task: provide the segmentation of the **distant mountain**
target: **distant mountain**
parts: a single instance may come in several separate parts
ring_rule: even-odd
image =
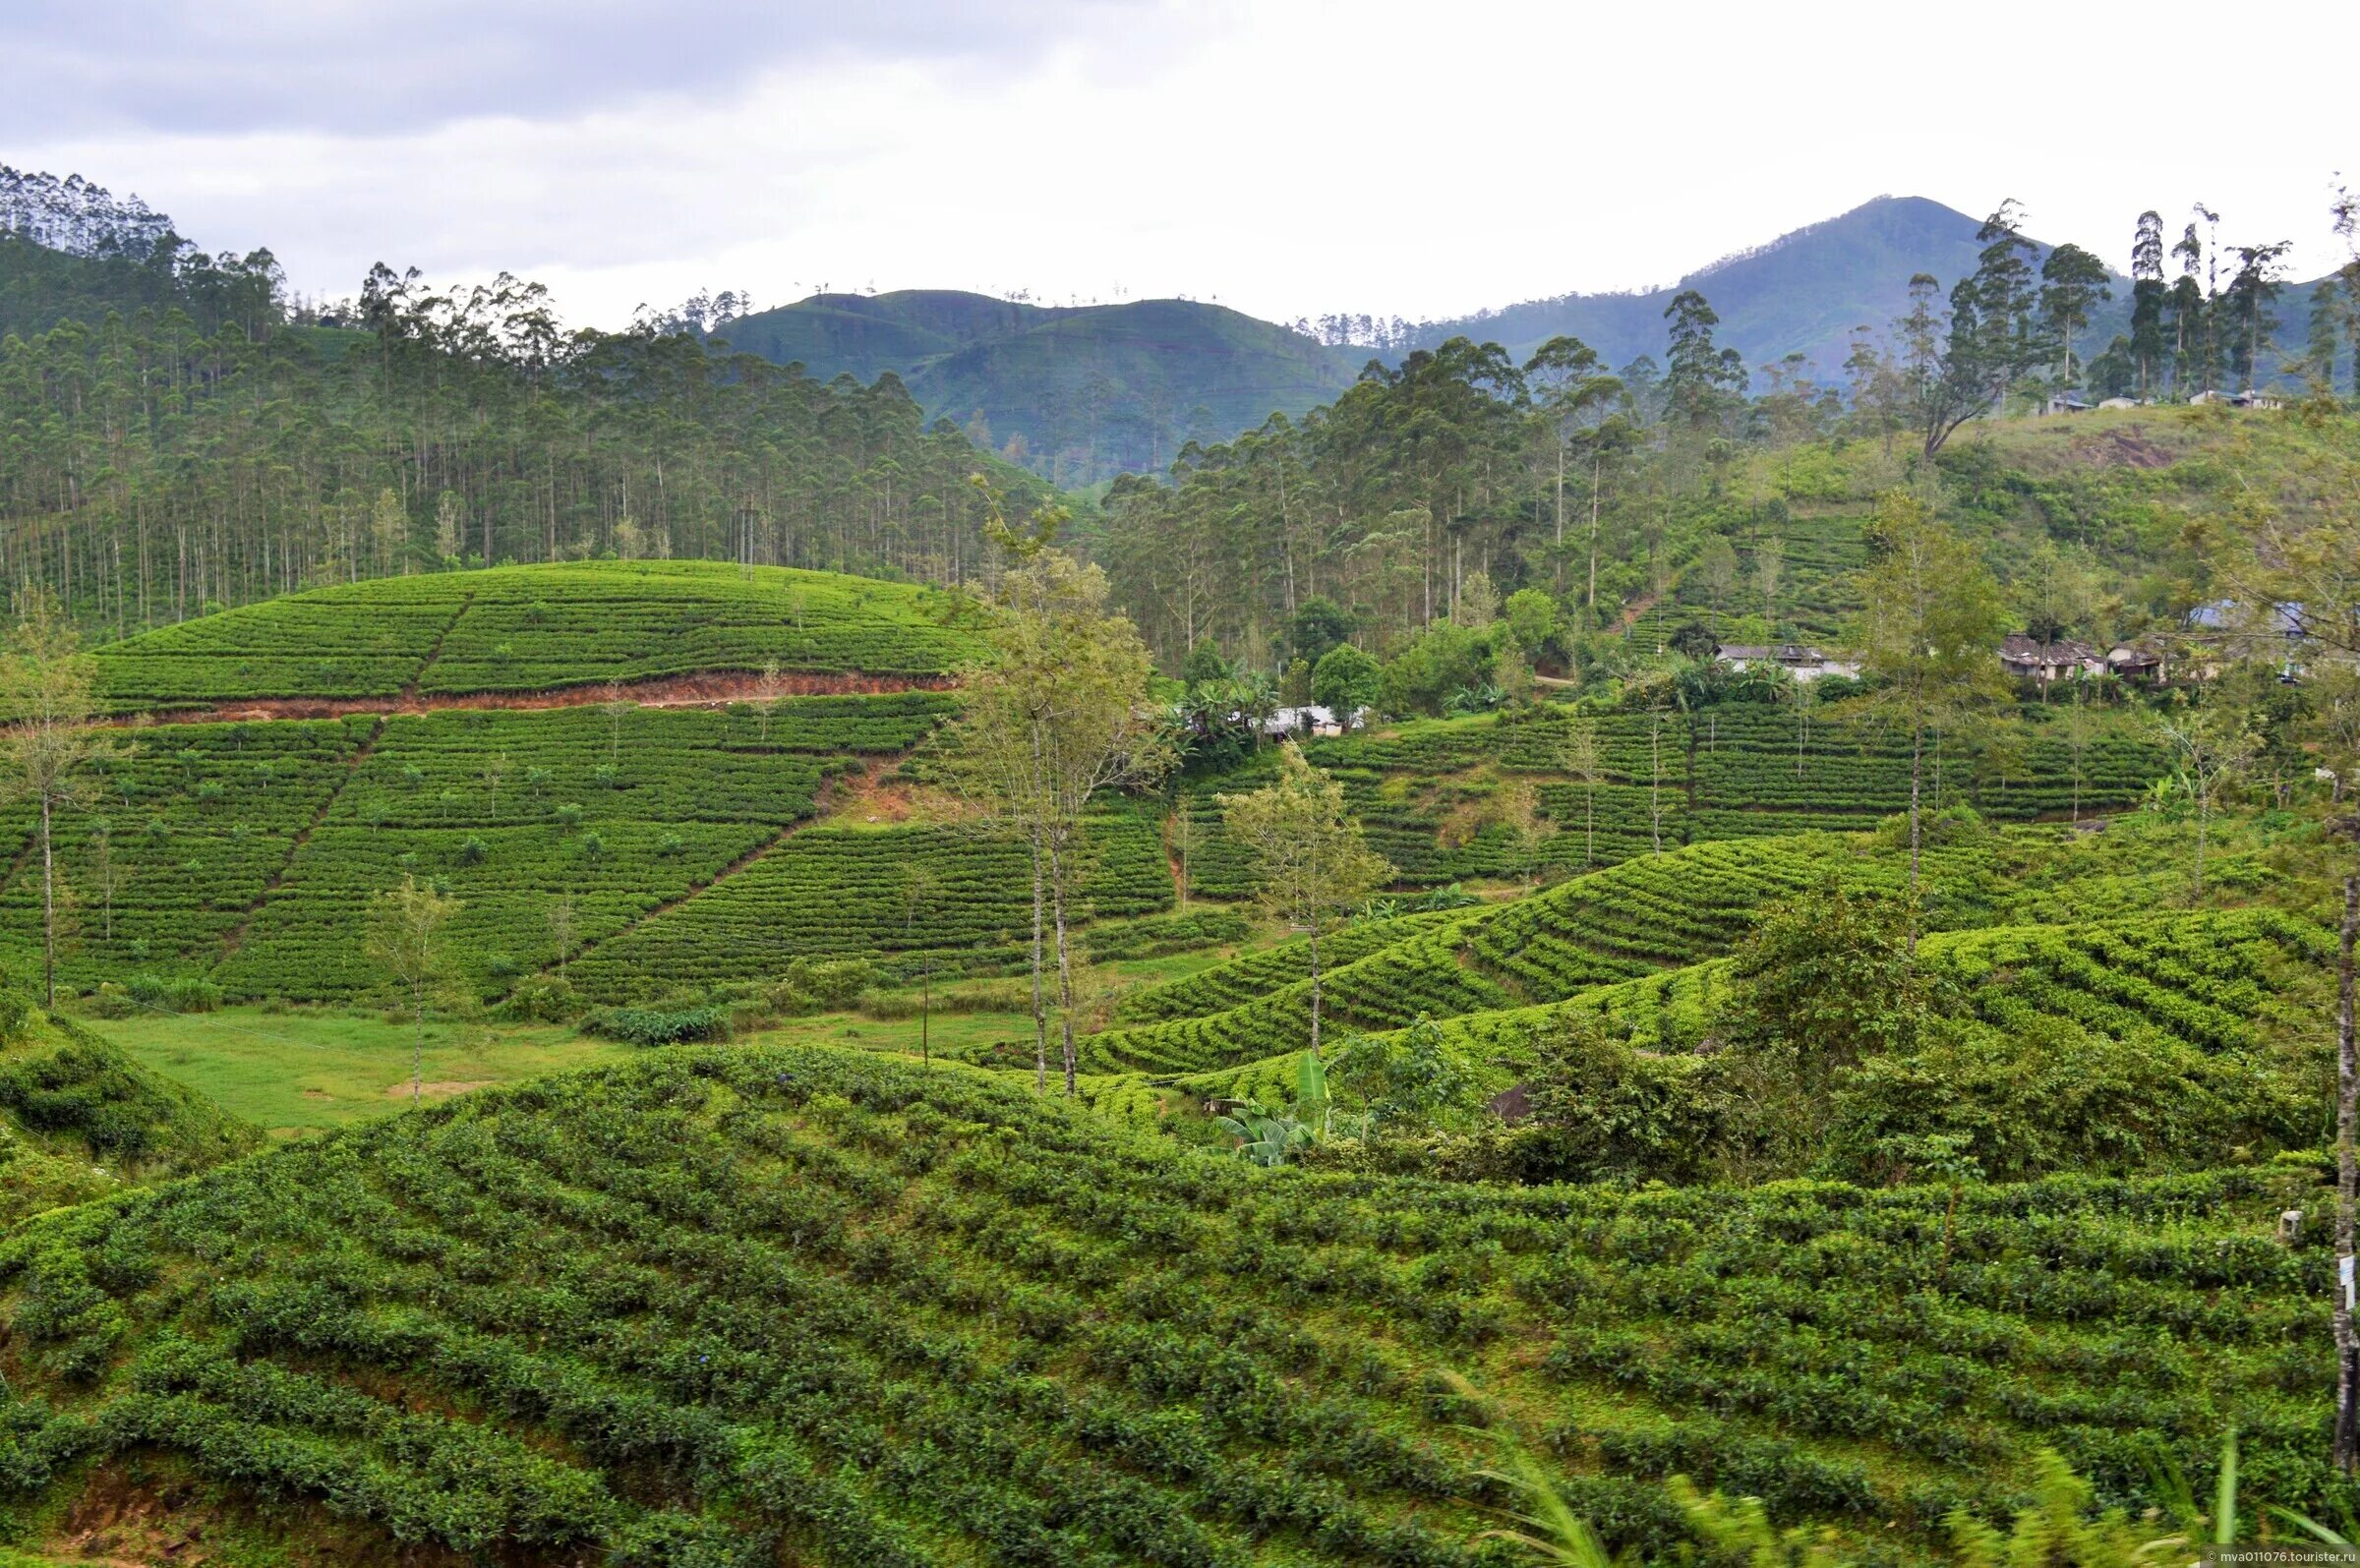
[[[1224,440],[1281,411],[1293,416],[1334,399],[1376,350],[1326,346],[1308,335],[1219,307],[1173,299],[1079,308],[1044,307],[954,291],[906,291],[872,296],[827,294],[729,322],[718,331],[736,347],[824,377],[847,372],[865,381],[895,372],[931,416],[948,418],[1059,485],[1085,484],[1123,471],[1161,471],[1187,439]],[[1500,343],[1520,361],[1553,335],[1576,335],[1617,368],[1643,354],[1663,358],[1668,302],[1682,288],[1704,292],[1720,319],[1716,338],[1755,369],[1800,352],[1822,380],[1840,377],[1855,326],[1883,330],[1906,310],[1909,278],[1924,271],[1947,288],[1976,269],[1979,219],[1923,197],[1880,197],[1850,211],[1718,261],[1663,288],[1625,293],[1570,294],[1418,325],[1386,359],[1460,335]],[[2086,360],[2129,327],[2130,280],[2118,274],[2080,342]],[[2312,282],[2287,283],[2278,298],[2278,344],[2291,355],[2305,343]]]
[[[1616,368],[1644,353],[1662,361],[1666,336],[1665,310],[1676,293],[1692,287],[1705,295],[1720,319],[1715,340],[1739,351],[1755,370],[1799,352],[1816,367],[1816,379],[1839,377],[1856,325],[1883,330],[1908,308],[1908,279],[1928,272],[1947,289],[1976,268],[1978,219],[1925,198],[1888,196],[1708,265],[1664,288],[1626,293],[1573,294],[1519,304],[1455,319],[1420,324],[1406,347],[1429,347],[1459,335],[1499,342],[1520,361],[1554,335],[1577,336]],[[2111,300],[2098,306],[2080,341],[2084,359],[2094,357],[2129,325],[2131,279],[2118,273],[2110,278]],[[2275,339],[2285,356],[2299,354],[2306,339],[2314,280],[2284,284],[2275,309],[2282,322]],[[2083,235],[2075,240],[2102,256],[2117,248]]]
[[[1853,210],[1721,260],[1663,288],[1629,293],[1569,294],[1420,326],[1411,346],[1432,346],[1457,334],[1497,341],[1521,360],[1554,335],[1575,335],[1617,368],[1644,353],[1661,361],[1666,341],[1665,310],[1676,293],[1692,287],[1705,295],[1720,319],[1715,340],[1740,351],[1753,368],[1800,351],[1825,376],[1835,376],[1848,353],[1851,329],[1863,323],[1880,329],[1906,310],[1908,281],[1917,272],[1931,273],[1947,287],[1976,268],[1979,220],[1923,197],[1880,197]],[[2127,296],[2127,278],[2114,291]]]
[[[717,330],[733,347],[780,363],[799,363],[818,377],[846,372],[863,380],[896,372],[931,416],[949,419],[1059,484],[1083,484],[1128,470],[1160,471],[1188,439],[1223,440],[1278,412],[1297,414],[1331,400],[1348,385],[1367,357],[1218,306],[1171,299],[1086,307],[1044,307],[954,291],[914,290],[871,296],[826,294],[730,321]]]

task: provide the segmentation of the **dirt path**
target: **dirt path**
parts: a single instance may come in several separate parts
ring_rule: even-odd
[[[237,926],[224,936],[222,959],[238,952],[272,894],[281,886],[299,853],[325,820],[351,781],[374,753],[386,726],[382,716],[367,737],[346,757],[344,770],[309,820],[293,837],[278,866],[268,875],[261,892],[251,900]]]
[[[749,672],[711,672],[519,692],[419,692],[411,688],[392,696],[342,698],[258,698],[208,707],[115,716],[110,722],[120,726],[330,719],[354,715],[397,715],[448,710],[541,710],[599,704],[618,696],[648,708],[718,707],[774,696],[847,695],[950,690],[958,684],[955,676],[783,672],[774,680]]]

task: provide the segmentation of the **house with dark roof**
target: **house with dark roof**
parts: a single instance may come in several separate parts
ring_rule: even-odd
[[[2026,633],[2011,633],[2004,639],[1999,652],[2000,663],[2009,675],[2045,684],[2075,675],[2094,675],[2106,672],[2106,663],[2094,647],[2077,639],[2064,638],[2043,642]]]

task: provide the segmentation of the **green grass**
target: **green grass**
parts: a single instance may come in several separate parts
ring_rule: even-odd
[[[269,1012],[233,1006],[209,1014],[85,1020],[84,1026],[117,1046],[147,1070],[198,1092],[228,1111],[284,1139],[408,1109],[413,1028],[379,1016],[313,1010]],[[448,1098],[454,1085],[479,1086],[511,1082],[572,1068],[618,1061],[631,1054],[631,1048],[583,1036],[564,1025],[429,1021],[423,1077],[436,1087],[429,1100]]]

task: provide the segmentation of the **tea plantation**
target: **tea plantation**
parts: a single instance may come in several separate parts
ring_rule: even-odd
[[[1952,1508],[1994,1506],[2027,1484],[2036,1448],[2060,1449],[2110,1497],[2144,1486],[2154,1439],[2196,1452],[2238,1425],[2247,1486],[2293,1507],[2325,1505],[2324,1245],[2279,1246],[2270,1225],[2311,1174],[2293,1167],[2130,1182],[2072,1179],[1998,1189],[1518,1190],[1270,1173],[1140,1137],[985,1076],[830,1051],[686,1049],[626,1068],[500,1091],[298,1146],[181,1185],[48,1216],[0,1241],[0,1315],[11,1351],[0,1478],[16,1504],[57,1507],[98,1478],[179,1473],[394,1544],[523,1562],[729,1563],[1474,1563],[1517,1560],[1478,1532],[1513,1497],[1469,1425],[1485,1418],[1440,1378],[1452,1370],[1530,1422],[1575,1505],[1620,1543],[1668,1557],[1686,1535],[1659,1481],[1673,1472],[1763,1498],[1781,1521],[1824,1521],[1885,1562],[1929,1556]]]
[[[201,707],[252,699],[383,698],[404,693],[511,693],[717,670],[758,671],[774,662],[784,671],[939,676],[980,658],[982,645],[950,600],[935,590],[806,571],[691,561],[602,561],[399,577],[315,590],[149,631],[104,648],[98,654],[100,690],[119,709]]]
[[[1564,708],[1405,724],[1380,732],[1311,741],[1306,754],[1339,779],[1372,845],[1395,866],[1407,886],[1579,871],[1692,842],[1867,826],[1908,806],[1910,741],[1906,729],[1839,711],[1726,703],[1695,713],[1618,712],[1578,718]],[[2004,747],[1990,740],[1997,728],[1936,740],[1924,794],[1931,809],[1966,803],[1995,822],[2102,813],[2137,804],[2167,763],[2140,715],[2094,711],[2079,740],[2062,706],[2023,704]],[[1216,898],[1246,891],[1251,869],[1222,834],[1214,795],[1240,780],[1207,781],[1184,794],[1197,842],[1188,862],[1193,889]],[[1566,772],[1564,747],[1577,723],[1594,731],[1601,763],[1596,781],[1574,781]],[[1520,817],[1512,793],[1520,785],[1532,791],[1534,814]]]
[[[1761,904],[1834,875],[1857,887],[1891,889],[1906,880],[1907,860],[1870,842],[1827,834],[1706,843],[1577,877],[1514,902],[1439,916],[1420,915],[1345,928],[1327,954],[1322,999],[1327,1016],[1344,1025],[1376,1030],[1397,1028],[1420,1016],[1446,1017],[1564,999],[1588,987],[1679,966],[1724,952],[1749,925]],[[1296,944],[1217,966],[1125,1004],[1132,1017],[1165,1019],[1105,1031],[1088,1042],[1093,1069],[1190,1073],[1299,1049],[1309,1041],[1310,994],[1307,947]],[[1988,852],[1935,850],[1927,858],[1937,901],[1971,900],[1989,870]]]
[[[1394,875],[1324,932],[1320,980],[1333,1100],[1309,1091],[1310,945],[1265,920],[1218,799],[1272,777],[1268,756],[1089,801],[1074,909],[1078,1099],[1034,1093],[1030,854],[948,783],[962,676],[985,651],[973,609],[933,591],[808,572],[617,561],[414,576],[312,592],[127,639],[97,659],[116,754],[57,817],[61,1011],[168,1029],[187,1009],[290,1046],[331,1013],[399,1092],[414,1035],[369,938],[375,900],[406,879],[456,899],[434,1011],[447,1026],[629,1055],[623,1065],[480,1088],[411,1111],[362,1066],[333,1132],[258,1153],[259,1132],[17,992],[42,965],[42,880],[31,802],[1,805],[0,1547],[37,1547],[229,1563],[590,1564],[1507,1564],[1531,1560],[1494,1528],[1532,1499],[1498,1474],[1510,1427],[1616,1552],[1698,1562],[1671,1477],[1747,1496],[1863,1565],[1946,1560],[1954,1512],[2002,1519],[2060,1454],[2112,1505],[2150,1500],[2157,1452],[2197,1476],[2232,1426],[2256,1495],[2330,1517],[2347,1495],[2327,1460],[2324,1017],[2334,944],[2321,824],[2292,807],[2209,818],[2210,883],[2188,881],[2190,822],[2143,713],[2025,703],[1934,744],[1905,982],[1933,1023],[1808,1089],[1747,1076],[1728,1007],[1769,910],[1903,908],[1910,737],[1858,705],[1584,709],[1550,703],[1308,742]],[[1791,517],[1785,553],[1798,625],[1838,614],[1858,520]],[[1763,1111],[1820,1119],[1818,1144],[1772,1164]],[[202,1519],[165,1547],[88,1523]],[[1596,779],[1567,770],[1578,726],[1599,742]]]

